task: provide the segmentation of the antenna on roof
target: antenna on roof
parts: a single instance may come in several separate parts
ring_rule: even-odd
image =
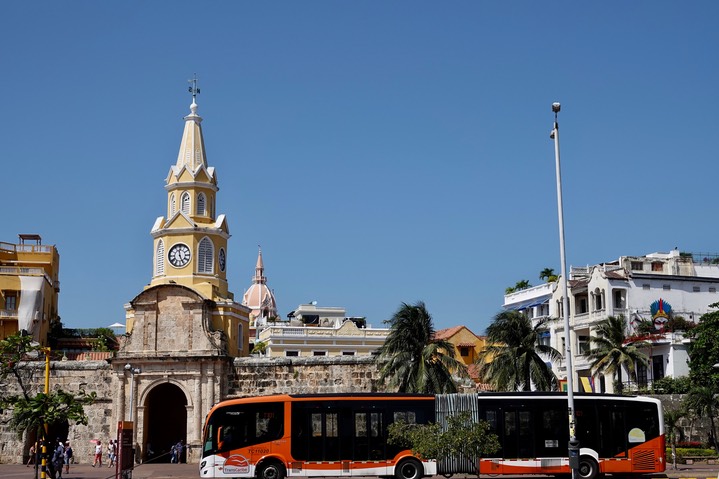
[[[197,85],[198,81],[198,79],[196,73],[194,73],[194,75],[192,79],[188,80],[188,81],[191,85],[188,89],[189,92],[192,93],[193,101],[193,103],[196,103],[196,95],[200,94],[200,90]]]

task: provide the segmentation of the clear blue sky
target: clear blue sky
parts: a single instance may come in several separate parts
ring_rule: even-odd
[[[13,1],[3,3],[0,66],[3,219],[0,223],[0,241],[16,242],[18,233],[37,233],[60,250],[61,260],[60,316],[67,327],[99,327],[124,321],[124,307],[152,278],[152,222],[166,213],[165,177],[176,158],[190,100],[187,81],[196,71],[202,91],[198,99],[208,157],[219,178],[218,212],[227,214],[231,235],[228,254],[229,286],[239,301],[251,282],[259,243],[262,247],[267,277],[283,316],[302,303],[338,306],[378,327],[404,302],[425,301],[438,329],[463,324],[480,335],[501,307],[505,288],[524,278],[536,286],[542,268],[560,270],[551,103],[561,101],[560,126],[568,265],[578,266],[658,251],[717,252],[717,172],[719,165],[719,2],[557,2],[424,1],[182,2]]]

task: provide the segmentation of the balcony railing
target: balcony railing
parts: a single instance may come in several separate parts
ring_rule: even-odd
[[[261,331],[259,335],[259,339],[264,340],[270,337],[275,336],[310,337],[335,337],[340,336],[339,329],[335,328],[313,327],[283,327],[271,326]],[[385,338],[389,333],[389,329],[382,328],[382,329],[363,328],[346,336],[356,337],[357,339],[368,338]]]
[[[58,281],[53,281],[43,268],[35,267],[2,266],[0,269],[0,275],[21,276],[42,276],[48,284],[58,291],[60,286]]]
[[[12,243],[0,242],[0,250],[4,250],[8,251],[30,253],[52,253],[53,249],[52,245],[13,244]]]

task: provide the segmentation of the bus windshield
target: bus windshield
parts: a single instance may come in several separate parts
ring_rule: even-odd
[[[264,403],[255,403],[230,405],[216,410],[209,419],[204,431],[203,450],[203,455],[225,452],[274,440],[281,438],[283,434],[283,404],[278,402],[268,402]]]

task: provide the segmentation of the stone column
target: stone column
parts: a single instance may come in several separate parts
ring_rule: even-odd
[[[204,364],[200,363],[200,368],[194,379],[194,397],[193,401],[194,405],[193,429],[194,433],[192,438],[188,438],[187,443],[192,445],[193,461],[200,458],[198,457],[194,457],[201,443],[203,411],[205,407],[202,400],[202,375]],[[186,462],[190,462],[189,453]],[[188,453],[190,452],[188,447]]]
[[[117,393],[116,417],[118,422],[126,420],[125,411],[125,399],[126,393],[124,368],[121,373],[117,376],[117,380],[119,384],[119,390]]]

